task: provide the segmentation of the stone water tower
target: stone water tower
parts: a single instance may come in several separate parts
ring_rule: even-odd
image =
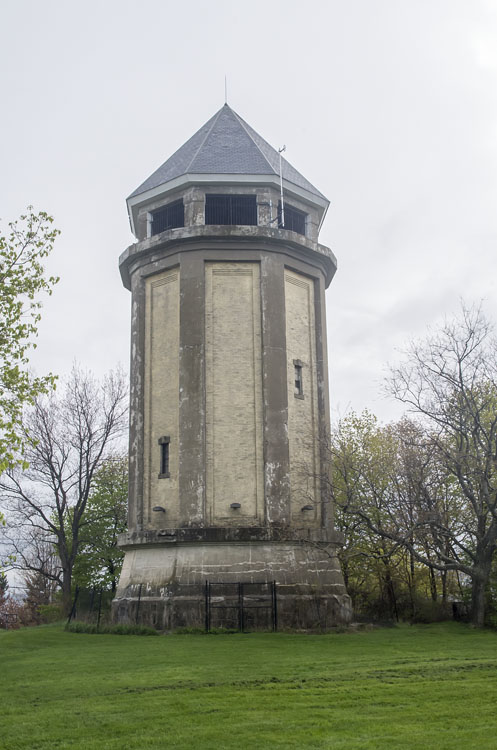
[[[318,243],[318,234],[328,206],[328,200],[226,104],[127,199],[130,221],[137,241],[120,256],[121,280],[132,293],[129,531],[120,538],[126,555],[114,605],[114,617],[121,622],[138,620],[164,629],[205,625],[207,580],[220,608],[236,595],[227,584],[244,584],[248,602],[264,601],[263,591],[249,588],[251,583],[275,582],[279,628],[324,628],[350,620],[351,608],[336,555],[339,540],[333,529],[333,511],[322,480],[328,470],[321,443],[330,428],[324,294],[337,268],[333,252]],[[264,627],[267,611],[252,612],[254,626]],[[216,624],[228,624],[229,609],[219,609]]]

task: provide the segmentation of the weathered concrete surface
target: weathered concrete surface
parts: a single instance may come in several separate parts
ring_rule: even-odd
[[[313,292],[324,287],[323,271],[303,259],[292,259],[291,271],[286,264],[287,256],[279,244],[273,250],[240,248],[238,241],[226,245],[204,240],[204,248],[180,246],[179,251],[145,257],[133,271],[132,382],[130,461],[130,530],[160,527],[165,519],[152,508],[163,507],[167,526],[193,526],[266,523],[284,526],[303,521],[311,525],[327,524],[326,507],[317,478],[327,471],[319,454],[320,435],[328,433],[324,373],[327,368],[321,328],[321,295]],[[159,438],[170,436],[170,479],[159,478]],[[292,386],[295,357],[304,363],[305,395],[296,403]],[[165,281],[179,278],[179,355],[177,341],[177,285]],[[302,297],[287,296],[286,287],[302,291]],[[242,503],[238,511],[232,510],[231,503]],[[252,279],[249,293],[243,280]],[[242,313],[240,306],[244,293],[246,300]],[[311,507],[302,517],[301,508]],[[290,467],[290,445],[293,459]]]
[[[286,386],[287,370],[287,358],[285,340],[285,313],[284,262],[280,255],[267,254],[261,260],[262,337],[262,354],[264,409],[264,471],[266,504],[265,515],[268,524],[286,525],[290,524],[290,472],[288,438],[288,399]]]
[[[300,542],[316,545],[320,544],[340,546],[344,543],[343,535],[327,527],[306,527],[303,522],[299,525],[295,524],[291,527],[278,525],[250,526],[235,525],[227,526],[183,527],[179,528],[171,527],[165,527],[157,529],[131,530],[118,536],[118,544],[125,550],[138,548],[144,546],[148,547],[167,544],[190,543],[259,542]]]
[[[200,253],[181,254],[180,261],[180,341],[179,364],[179,391],[177,395],[179,402],[179,461],[180,465],[179,482],[181,517],[180,525],[199,525],[203,523],[205,514],[205,405],[204,397],[205,367],[204,305],[205,295],[204,261]]]
[[[307,262],[322,269],[328,287],[337,269],[337,261],[331,249],[295,232],[270,227],[252,226],[210,225],[208,226],[190,226],[168,230],[129,246],[120,256],[119,263],[122,280],[125,287],[131,290],[131,276],[140,266],[149,262],[159,255],[160,258],[179,251],[184,252],[200,243],[207,249],[216,240],[223,242],[232,241],[231,249],[242,249],[245,245],[248,250],[255,242],[260,249],[266,248],[266,252],[283,252]]]
[[[179,526],[182,520],[180,510],[180,497],[184,497],[184,493],[180,494],[179,481],[180,476],[178,455],[179,427],[180,422],[178,401],[179,381],[179,358],[180,344],[179,303],[180,289],[178,268],[174,268],[146,279],[147,292],[146,297],[145,357],[144,420],[144,439],[143,525],[147,527],[156,525],[158,519],[152,508],[159,505],[168,509],[168,523]],[[160,458],[160,440],[167,436],[170,445],[168,482],[162,479],[157,459]]]
[[[295,629],[318,630],[349,622],[351,617],[350,600],[346,593],[334,546],[323,547],[303,542],[231,542],[227,543],[200,543],[161,545],[131,549],[127,552],[116,597],[113,605],[115,621],[125,623],[134,621],[139,605],[139,622],[169,631],[181,627],[205,627],[205,582],[276,582],[278,617],[281,629]],[[220,610],[215,624],[221,627],[229,624]],[[255,622],[256,627],[270,626],[264,619]],[[218,596],[218,605],[225,598]]]
[[[264,523],[264,497],[262,427],[261,328],[261,315],[259,263],[206,263],[205,268],[206,283],[205,306],[205,365],[206,451],[205,459],[206,475],[206,521],[208,525],[243,525]],[[235,511],[230,505],[235,501],[240,505]]]
[[[328,432],[329,418],[324,293],[337,267],[332,251],[317,243],[319,211],[308,205],[308,236],[278,228],[272,223],[278,196],[259,186],[238,186],[234,192],[257,194],[259,226],[204,226],[204,192],[224,191],[224,185],[175,191],[174,200],[184,197],[186,226],[146,238],[148,212],[160,204],[140,208],[140,241],[126,250],[119,260],[123,282],[133,292],[132,321],[129,532],[120,539],[127,554],[113,610],[116,621],[135,621],[140,598],[139,620],[165,630],[183,626],[203,626],[205,616],[204,581],[276,581],[280,628],[324,629],[349,620],[352,613],[335,552],[341,541],[332,526],[332,508],[325,494],[327,465],[320,441]],[[170,467],[166,475],[160,468],[160,440],[167,435]],[[295,361],[302,363],[304,394],[294,394]],[[265,615],[256,616],[254,627],[266,627]]]

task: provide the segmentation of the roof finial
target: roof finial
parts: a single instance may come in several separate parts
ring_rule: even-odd
[[[228,96],[227,91],[227,77],[225,74],[225,105],[227,105]]]

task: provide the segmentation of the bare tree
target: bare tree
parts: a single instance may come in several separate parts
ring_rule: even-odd
[[[111,372],[100,384],[91,376],[75,367],[61,396],[54,394],[38,398],[24,419],[23,432],[26,447],[25,458],[30,467],[23,471],[18,469],[9,471],[0,478],[0,491],[9,521],[9,536],[16,558],[14,566],[33,572],[44,572],[48,578],[58,582],[62,590],[64,609],[69,610],[71,602],[71,588],[73,569],[80,545],[80,532],[96,471],[122,436],[126,426],[127,404],[127,391],[123,375],[120,371]],[[48,569],[45,561],[33,554],[32,540],[35,536],[40,542],[55,544],[60,565]]]
[[[9,584],[6,575],[0,570],[0,609],[7,599]]]
[[[390,371],[389,391],[419,417],[429,436],[429,442],[433,453],[444,468],[448,477],[455,482],[462,502],[457,527],[449,529],[435,507],[430,518],[420,519],[424,526],[429,525],[432,533],[446,540],[445,552],[439,550],[440,560],[430,564],[441,570],[459,569],[472,579],[472,623],[477,626],[483,626],[485,610],[485,594],[497,541],[497,341],[480,307],[463,307],[461,317],[447,323],[420,342],[412,343],[406,353],[405,361]]]

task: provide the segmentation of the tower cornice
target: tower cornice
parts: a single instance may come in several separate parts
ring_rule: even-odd
[[[127,289],[131,289],[131,271],[143,263],[151,262],[158,257],[163,258],[176,253],[190,250],[198,250],[200,245],[206,249],[212,248],[230,250],[235,241],[237,250],[243,254],[243,248],[271,253],[278,252],[302,259],[317,265],[323,272],[326,288],[330,284],[337,268],[336,258],[331,249],[294,232],[265,226],[211,225],[207,226],[191,226],[172,229],[153,236],[131,245],[120,255],[119,264],[123,284]]]

